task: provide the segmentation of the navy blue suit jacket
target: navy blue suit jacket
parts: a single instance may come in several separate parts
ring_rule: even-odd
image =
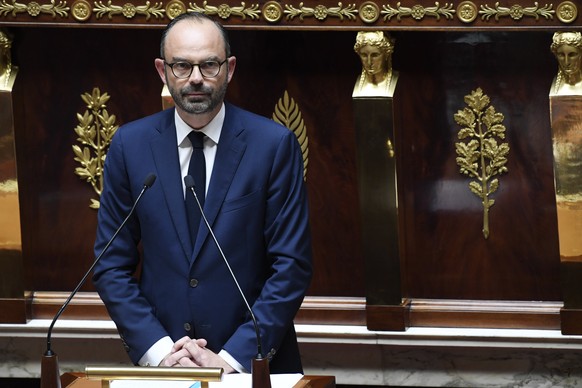
[[[106,159],[95,252],[99,254],[126,216],[142,188],[146,176],[153,172],[157,177],[156,182],[143,196],[133,216],[94,269],[93,281],[124,341],[134,364],[159,339],[168,335],[175,341],[186,335],[207,340],[209,349],[215,352],[225,349],[249,371],[251,361],[257,352],[255,331],[242,299],[205,225],[201,223],[195,247],[190,240],[186,216],[174,120],[173,108],[119,127],[111,144]],[[272,121],[226,103],[226,114],[204,207],[209,222],[259,322],[264,353],[275,350],[270,367],[273,373],[302,372],[293,321],[311,279],[311,245],[301,151],[294,133]],[[134,275],[139,270],[139,281]]]

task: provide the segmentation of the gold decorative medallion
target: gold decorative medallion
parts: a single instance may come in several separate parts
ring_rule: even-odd
[[[358,13],[362,21],[366,23],[373,23],[378,20],[380,14],[380,10],[377,4],[371,1],[367,1],[362,3],[359,9]]]
[[[77,118],[79,123],[74,130],[78,136],[77,141],[81,143],[83,148],[77,145],[72,146],[75,156],[74,160],[80,163],[82,166],[75,169],[75,174],[92,185],[95,192],[100,196],[103,188],[103,167],[107,151],[112,138],[119,126],[114,123],[116,119],[115,115],[110,115],[106,109],[106,104],[110,97],[106,92],[102,94],[98,88],[94,88],[92,94],[84,93],[81,97],[86,104],[87,108],[83,115],[77,113]],[[94,209],[99,209],[99,200],[91,199],[90,207]]]
[[[75,0],[71,7],[71,13],[74,19],[81,22],[88,20],[92,14],[92,10],[91,5],[88,1],[84,0]]]
[[[303,121],[301,113],[297,105],[292,98],[290,98],[287,91],[285,90],[283,98],[280,99],[275,107],[275,111],[272,116],[273,120],[293,131],[296,136],[302,150],[304,167],[304,179],[306,179],[308,160],[308,142],[307,129]]]
[[[469,141],[456,143],[457,162],[461,173],[475,179],[469,183],[470,190],[481,199],[483,207],[483,235],[487,239],[489,235],[489,210],[496,202],[488,197],[499,189],[499,180],[494,177],[508,171],[506,164],[510,148],[507,143],[498,143],[497,138],[504,139],[506,127],[502,124],[504,118],[503,114],[496,112],[494,107],[489,105],[490,101],[489,97],[483,94],[482,88],[478,88],[463,99],[468,106],[454,114],[454,121],[463,127],[458,133],[458,137],[461,141],[465,139]]]
[[[182,1],[178,0],[172,0],[167,3],[165,10],[166,14],[170,20],[172,20],[176,17],[186,12],[186,7],[184,3]]]
[[[264,19],[271,23],[275,23],[281,20],[283,13],[283,8],[278,2],[274,1],[267,1],[263,6],[262,11]]]
[[[465,23],[470,23],[474,21],[477,17],[478,13],[478,9],[476,5],[471,1],[462,1],[457,8],[457,16],[459,20]]]
[[[577,17],[577,6],[573,2],[569,1],[564,1],[557,6],[556,13],[558,20],[564,23],[568,24],[573,22]]]

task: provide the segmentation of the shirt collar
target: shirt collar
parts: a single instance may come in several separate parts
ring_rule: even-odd
[[[202,132],[216,144],[218,143],[225,117],[225,105],[223,103],[219,112],[207,125],[199,130]],[[175,109],[175,123],[177,135],[177,142],[178,146],[190,146],[189,140],[185,145],[184,140],[193,129],[181,118]]]

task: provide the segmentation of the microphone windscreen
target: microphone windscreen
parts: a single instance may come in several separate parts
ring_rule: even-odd
[[[152,173],[150,173],[146,178],[143,185],[148,188],[150,188],[154,183],[156,179],[156,175]]]
[[[190,189],[195,186],[195,182],[193,177],[190,175],[188,175],[184,177],[184,182],[187,189]]]

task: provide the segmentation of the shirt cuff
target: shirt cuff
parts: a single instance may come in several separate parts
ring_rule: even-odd
[[[162,338],[152,345],[146,352],[138,362],[139,366],[158,366],[164,358],[170,353],[174,343],[169,336],[167,336]]]
[[[249,373],[240,363],[229,354],[226,350],[223,349],[217,354],[234,369],[238,372],[241,373]]]

